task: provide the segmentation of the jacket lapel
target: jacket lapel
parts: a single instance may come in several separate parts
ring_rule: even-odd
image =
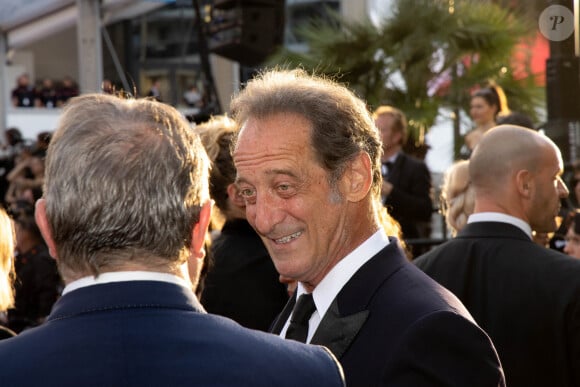
[[[531,238],[523,231],[519,228],[511,224],[502,222],[490,221],[479,221],[467,224],[458,234],[455,238],[479,238],[502,239],[517,239],[532,242]]]
[[[323,345],[330,349],[333,354],[338,358],[340,358],[357,335],[368,317],[369,311],[365,310],[348,316],[341,317],[339,312],[337,300],[335,299],[322,320],[311,341],[311,344]]]
[[[323,345],[329,348],[337,358],[341,358],[364,325],[369,315],[369,305],[377,290],[385,281],[405,263],[406,259],[398,246],[396,238],[390,238],[390,244],[368,261],[356,272],[339,293],[322,319],[311,341],[312,344]]]
[[[278,316],[270,328],[270,332],[274,334],[279,335],[282,330],[292,311],[296,302],[296,293],[295,291],[293,297],[290,298],[282,311]]]
[[[368,311],[364,311],[343,317],[340,314],[337,300],[335,299],[326,313],[314,335],[310,343],[318,345],[325,345],[338,359],[344,353],[363,325],[368,316]],[[274,334],[279,335],[282,330],[292,311],[296,302],[296,292],[293,297],[289,300],[284,308],[272,325],[270,332]]]
[[[349,347],[366,322],[369,315],[368,306],[377,289],[395,272],[407,262],[398,246],[396,238],[390,238],[389,245],[361,267],[342,289],[332,303],[320,323],[311,340],[311,344],[326,346],[339,360]],[[270,332],[276,334],[280,333],[291,313],[296,301],[296,294],[294,294],[278,317],[272,325]]]
[[[399,183],[401,172],[404,167],[405,161],[405,154],[401,152],[402,153],[399,153],[393,165],[392,171],[389,172],[388,178],[387,180],[395,185],[399,186],[398,182]]]

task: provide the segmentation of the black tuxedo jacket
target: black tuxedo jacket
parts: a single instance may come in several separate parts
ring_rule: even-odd
[[[206,276],[201,301],[203,305],[208,312],[228,317],[249,328],[267,331],[273,321],[288,301],[286,286],[279,281],[279,275],[263,243],[258,235],[245,219],[237,219],[225,223],[219,236],[212,243],[210,256],[213,261]]]
[[[390,244],[360,268],[339,293],[324,316],[310,343],[327,346],[340,361],[344,369],[347,386],[405,386],[414,387],[439,385],[444,386],[493,386],[504,385],[503,374],[496,352],[489,338],[474,322],[461,303],[449,292],[437,284],[405,259],[394,238]],[[272,332],[279,334],[295,303],[293,297],[272,327]]]
[[[452,240],[415,260],[416,264],[429,275],[454,293],[464,304],[481,327],[489,334],[497,349],[504,368],[508,385],[525,387],[542,386],[580,386],[580,261],[536,244],[520,229],[509,224],[496,222],[478,222],[469,224]]]
[[[417,226],[417,222],[426,222],[430,221],[433,211],[433,203],[430,195],[431,191],[431,175],[425,163],[413,157],[401,152],[398,156],[388,175],[387,181],[393,184],[393,189],[383,204],[387,207],[390,214],[400,223],[402,230],[405,239],[422,237]]]

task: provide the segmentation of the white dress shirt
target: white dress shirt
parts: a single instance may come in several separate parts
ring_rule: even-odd
[[[384,231],[381,229],[336,264],[315,288],[312,293],[316,309],[309,321],[308,336],[306,342],[309,343],[319,325],[321,320],[340,291],[355,273],[369,260],[390,243]],[[299,282],[296,289],[297,295],[297,299],[306,292],[301,282]],[[289,318],[280,333],[280,337],[285,337],[289,324]]]

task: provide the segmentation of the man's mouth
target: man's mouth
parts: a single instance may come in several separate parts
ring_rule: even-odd
[[[285,244],[290,242],[295,239],[299,237],[302,233],[301,231],[294,233],[284,237],[276,239],[274,239],[274,242],[277,244]]]

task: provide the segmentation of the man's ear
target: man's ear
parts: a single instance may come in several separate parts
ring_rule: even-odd
[[[352,202],[358,202],[366,197],[371,188],[373,176],[372,169],[372,164],[369,155],[365,152],[360,152],[350,163],[343,176],[343,186],[346,199]]]
[[[239,191],[235,183],[232,183],[227,186],[227,191],[228,197],[232,202],[233,204],[242,209],[246,208],[245,207],[245,202],[243,198],[239,195]]]
[[[203,261],[205,257],[205,245],[209,223],[210,223],[211,215],[212,201],[208,200],[205,204],[202,205],[199,216],[199,220],[192,232],[192,240],[190,250],[190,255],[187,261],[187,264],[182,266],[184,278],[189,278],[192,284],[192,288],[195,292],[197,288],[201,271],[203,267]]]
[[[49,253],[54,259],[58,259],[56,251],[56,248],[48,220],[46,214],[46,206],[45,199],[41,198],[36,202],[35,209],[35,220],[40,232],[48,247]]]
[[[204,248],[208,229],[211,217],[212,202],[209,200],[204,204],[202,205],[199,216],[199,221],[194,227],[192,236],[191,253],[193,257],[198,258],[203,258],[205,254]]]
[[[516,184],[518,192],[522,197],[529,198],[531,197],[534,187],[534,182],[532,174],[527,170],[519,170],[516,175],[515,180],[516,178]]]

